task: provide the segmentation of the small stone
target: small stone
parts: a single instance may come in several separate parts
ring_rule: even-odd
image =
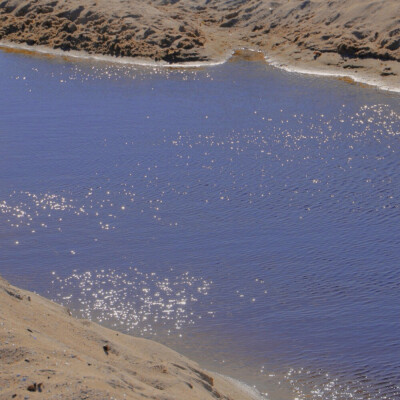
[[[314,53],[314,60],[315,60],[321,56],[323,54],[319,51],[314,51],[313,55]]]
[[[32,392],[36,392],[37,388],[37,384],[35,383],[33,384],[28,386],[27,389],[28,391]]]
[[[112,348],[108,345],[110,344],[107,344],[103,346],[103,349],[106,354],[107,356],[108,354],[111,349]]]

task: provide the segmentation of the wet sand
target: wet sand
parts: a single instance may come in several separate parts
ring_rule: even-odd
[[[67,52],[73,50],[93,54],[169,63],[212,62],[224,60],[235,50],[243,48],[259,51],[268,56],[267,60],[277,66],[296,71],[347,76],[357,81],[368,82],[391,90],[400,89],[400,3],[395,0],[364,1],[336,0],[331,1],[315,0],[263,1],[259,0],[239,1],[224,1],[208,0],[202,3],[192,0],[162,0],[144,1],[140,0],[58,1],[39,0],[35,2],[19,0],[7,0],[0,3],[0,40],[4,43],[26,44],[30,46],[42,46]]]
[[[86,320],[74,319],[66,308],[60,306],[33,293],[16,288],[0,277],[0,399],[19,399],[39,397],[43,399],[138,399],[144,398],[161,400],[184,399],[205,399],[248,400],[258,397],[227,378],[203,370],[194,362],[166,347],[155,342],[122,334],[105,328]]]

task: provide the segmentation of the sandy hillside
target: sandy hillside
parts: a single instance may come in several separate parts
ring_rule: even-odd
[[[203,370],[194,362],[158,343],[121,334],[85,320],[79,320],[71,317],[66,309],[39,296],[13,287],[0,278],[0,399],[91,399],[95,400],[110,399],[204,400],[211,399],[249,400],[254,397],[238,388],[229,381]]]
[[[393,61],[397,64],[400,60],[400,2],[396,0],[329,0],[166,0],[5,0],[0,3],[0,39],[14,42],[48,46],[65,50],[83,50],[87,52],[119,56],[141,57],[172,62],[213,60],[240,46],[248,46],[288,57],[295,62],[296,55],[301,54],[302,61],[317,61],[322,55],[335,55],[339,58],[330,58],[330,63],[337,65],[340,61],[353,60]],[[381,72],[386,76],[397,73],[383,68]]]

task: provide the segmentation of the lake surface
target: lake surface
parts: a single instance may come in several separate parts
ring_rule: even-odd
[[[223,65],[191,70],[170,70],[43,58],[0,52],[0,273],[12,283],[35,291],[72,308],[76,314],[131,334],[153,338],[186,354],[211,369],[254,385],[270,400],[309,399],[400,399],[400,95],[333,79],[289,74],[261,63],[233,60]]]

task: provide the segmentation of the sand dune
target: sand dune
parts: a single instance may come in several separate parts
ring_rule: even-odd
[[[254,399],[253,395],[237,387],[229,380],[203,370],[194,362],[158,343],[144,339],[136,338],[113,331],[86,320],[79,320],[70,316],[68,310],[37,295],[15,288],[0,278],[0,399],[19,399],[30,398],[74,400],[79,399],[132,399],[183,400],[192,399],[205,400],[209,399],[242,400]]]
[[[282,62],[310,69],[327,68],[369,74],[399,85],[400,37],[400,2],[396,0],[280,0],[273,1],[257,0],[99,0],[38,0],[34,2],[23,0],[6,0],[0,3],[0,40],[31,45],[40,45],[58,49],[83,51],[93,54],[111,55],[118,57],[140,57],[157,61],[162,60],[172,63],[194,61],[209,61],[220,59],[233,49],[244,47],[262,51]]]

